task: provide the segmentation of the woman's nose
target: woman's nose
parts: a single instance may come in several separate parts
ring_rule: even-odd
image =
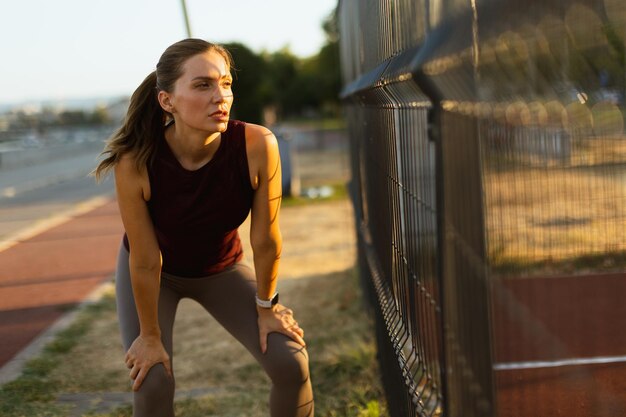
[[[228,97],[232,97],[232,91],[229,89],[218,88],[216,92],[215,94],[214,92],[214,100],[218,102],[222,102],[226,100]]]

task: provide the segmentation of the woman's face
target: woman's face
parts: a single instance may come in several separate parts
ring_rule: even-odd
[[[178,126],[184,125],[189,128],[202,131],[207,133],[222,132],[226,130],[233,99],[232,88],[232,77],[225,59],[217,51],[209,51],[189,58],[183,65],[183,73],[174,86],[174,90],[168,95],[172,113]]]

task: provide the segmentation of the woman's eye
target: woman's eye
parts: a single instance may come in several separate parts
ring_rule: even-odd
[[[230,88],[232,86],[232,82],[224,82],[223,85],[226,88]]]
[[[209,86],[209,84],[207,83],[201,83],[196,85],[197,88],[208,88]]]

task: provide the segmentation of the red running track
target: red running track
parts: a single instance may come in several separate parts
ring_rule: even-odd
[[[498,417],[615,417],[626,416],[626,362],[619,359],[626,354],[626,273],[616,274],[534,278],[498,279],[493,288],[493,309],[494,359],[496,363],[525,365],[528,369],[495,370],[497,412]],[[574,360],[567,366],[548,367],[534,361],[553,362],[573,359],[583,362],[576,364]],[[589,363],[593,358],[613,361],[605,364]]]

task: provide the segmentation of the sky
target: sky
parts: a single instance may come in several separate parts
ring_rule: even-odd
[[[163,50],[172,43],[187,37],[182,9],[181,0],[3,0],[0,21],[0,104],[34,101],[45,99],[62,101],[70,99],[129,95],[155,66]],[[321,22],[336,6],[337,0],[186,0],[192,35],[217,43],[241,42],[256,52],[263,50],[274,51],[288,46],[295,55],[302,57],[314,55],[325,42]]]

